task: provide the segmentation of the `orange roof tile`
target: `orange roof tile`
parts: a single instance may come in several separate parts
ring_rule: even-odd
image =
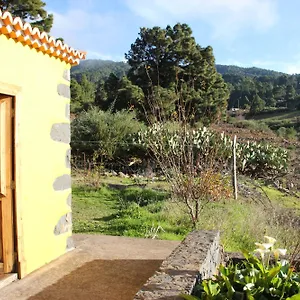
[[[86,55],[86,52],[76,50],[61,42],[60,40],[56,41],[53,37],[49,36],[46,32],[42,32],[36,27],[32,28],[30,24],[22,21],[19,17],[14,18],[9,12],[2,12],[0,8],[0,35],[2,34],[19,42],[30,47],[47,54],[51,57],[56,57],[72,65],[78,65],[80,60],[81,59],[85,59]]]

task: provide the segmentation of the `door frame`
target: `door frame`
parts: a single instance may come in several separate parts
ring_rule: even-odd
[[[12,97],[14,112],[13,140],[14,154],[14,177],[15,182],[14,199],[14,210],[15,236],[16,246],[15,244],[16,258],[16,265],[19,279],[26,275],[26,260],[24,256],[23,234],[22,207],[21,196],[20,171],[21,167],[20,146],[19,132],[20,124],[20,106],[19,104],[22,98],[22,87],[6,83],[0,82],[0,94],[5,94]]]

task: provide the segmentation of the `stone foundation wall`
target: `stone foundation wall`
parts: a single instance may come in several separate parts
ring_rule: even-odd
[[[161,300],[182,299],[177,296],[181,293],[186,293],[190,294],[199,276],[204,279],[211,277],[216,273],[217,268],[221,261],[221,257],[220,236],[219,232],[213,231],[192,231],[185,239],[171,254],[162,264],[160,268],[147,282],[136,295],[134,300]]]

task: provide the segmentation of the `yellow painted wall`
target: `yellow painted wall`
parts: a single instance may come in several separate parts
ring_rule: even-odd
[[[69,70],[71,65],[30,48],[0,34],[0,83],[13,85],[19,87],[20,91],[16,97],[16,142],[17,146],[16,157],[16,192],[19,247],[19,260],[21,261],[22,277],[66,252],[67,237],[71,236],[71,231],[58,235],[54,235],[54,229],[61,216],[71,211],[71,207],[67,205],[67,198],[71,192],[70,188],[60,191],[54,191],[53,183],[57,177],[70,173],[70,169],[66,167],[65,159],[69,144],[55,141],[50,136],[52,125],[56,123],[69,123],[69,118],[65,115],[66,106],[69,102],[68,98],[58,95],[57,90],[58,84],[70,84],[63,77],[64,70]]]

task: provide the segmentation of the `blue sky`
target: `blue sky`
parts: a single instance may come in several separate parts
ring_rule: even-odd
[[[74,48],[87,51],[89,58],[109,59],[117,61],[124,60],[124,55],[138,36],[139,27],[147,27],[173,25],[179,22],[189,24],[198,43],[203,47],[209,45],[213,47],[216,60],[218,64],[232,64],[246,67],[253,66],[276,70],[288,73],[300,73],[300,0],[153,0],[149,1],[141,0],[45,0],[48,12],[54,13],[54,24],[51,33],[54,37],[63,37],[66,43]]]

